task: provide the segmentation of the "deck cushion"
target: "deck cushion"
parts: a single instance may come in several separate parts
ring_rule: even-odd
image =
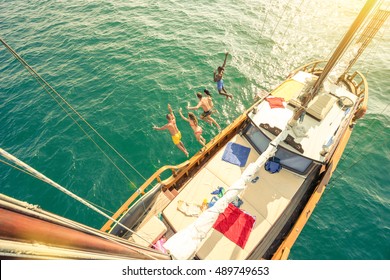
[[[160,239],[166,232],[167,228],[164,223],[155,216],[151,216],[153,217],[147,222],[139,229],[136,232],[136,234],[133,234],[132,237],[135,243],[145,246],[150,246]]]

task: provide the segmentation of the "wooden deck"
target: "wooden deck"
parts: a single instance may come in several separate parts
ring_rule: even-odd
[[[216,230],[212,229],[202,243],[196,255],[201,259],[246,259],[276,221],[288,205],[290,201],[304,180],[304,178],[288,171],[284,170],[276,174],[270,174],[263,169],[259,173],[260,179],[255,183],[248,184],[247,188],[241,196],[243,203],[240,209],[255,217],[256,222],[245,246],[243,249]],[[177,209],[179,201],[201,205],[204,199],[210,200],[213,196],[211,192],[222,186],[226,189],[238,179],[249,163],[255,161],[259,155],[246,139],[237,134],[230,142],[236,143],[251,148],[246,165],[241,167],[222,160],[222,156],[226,147],[224,147],[208,162],[205,168],[201,169],[187,185],[174,199],[163,212],[163,217],[176,232],[182,230],[195,221],[196,217],[187,216]]]

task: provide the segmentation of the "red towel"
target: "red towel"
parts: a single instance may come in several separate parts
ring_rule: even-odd
[[[271,108],[271,109],[274,108],[285,108],[283,102],[284,102],[284,98],[278,97],[267,97],[266,100],[268,101]]]
[[[255,220],[252,216],[245,213],[241,210],[232,204],[229,205],[224,212],[220,214],[216,222],[214,223],[213,228],[217,230],[223,234],[229,239],[235,243],[242,248],[244,248],[253,227]]]

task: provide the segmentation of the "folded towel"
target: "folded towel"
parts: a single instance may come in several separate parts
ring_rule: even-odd
[[[250,148],[235,143],[229,142],[226,147],[224,153],[222,157],[222,160],[226,161],[233,164],[243,167],[245,166],[250,152]]]
[[[285,98],[277,97],[267,97],[266,100],[268,101],[271,108],[271,109],[274,108],[285,108],[284,103],[283,105],[284,99]]]

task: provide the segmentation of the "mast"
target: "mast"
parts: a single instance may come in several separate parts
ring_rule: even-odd
[[[386,10],[378,9],[373,16],[370,21],[361,34],[357,41],[357,42],[360,46],[355,56],[350,62],[348,66],[345,70],[343,74],[339,77],[339,80],[348,73],[351,68],[356,62],[360,56],[369,44],[386,21],[390,14],[390,10]]]
[[[1,194],[0,197],[0,259],[23,259],[102,259],[106,260],[111,259],[153,259],[170,260],[169,256],[151,248],[140,246],[132,243],[124,239],[116,237],[100,231],[45,211],[27,203],[24,203]]]
[[[304,97],[302,102],[302,106],[298,108],[295,112],[293,117],[290,122],[290,125],[293,126],[302,114],[309,103],[319,91],[323,83],[327,77],[346,50],[351,43],[356,33],[359,29],[365,22],[366,19],[371,12],[376,6],[378,0],[368,0],[351,26],[340,42],[334,53],[328,61],[319,77],[316,81],[312,88],[308,93],[304,93]]]

